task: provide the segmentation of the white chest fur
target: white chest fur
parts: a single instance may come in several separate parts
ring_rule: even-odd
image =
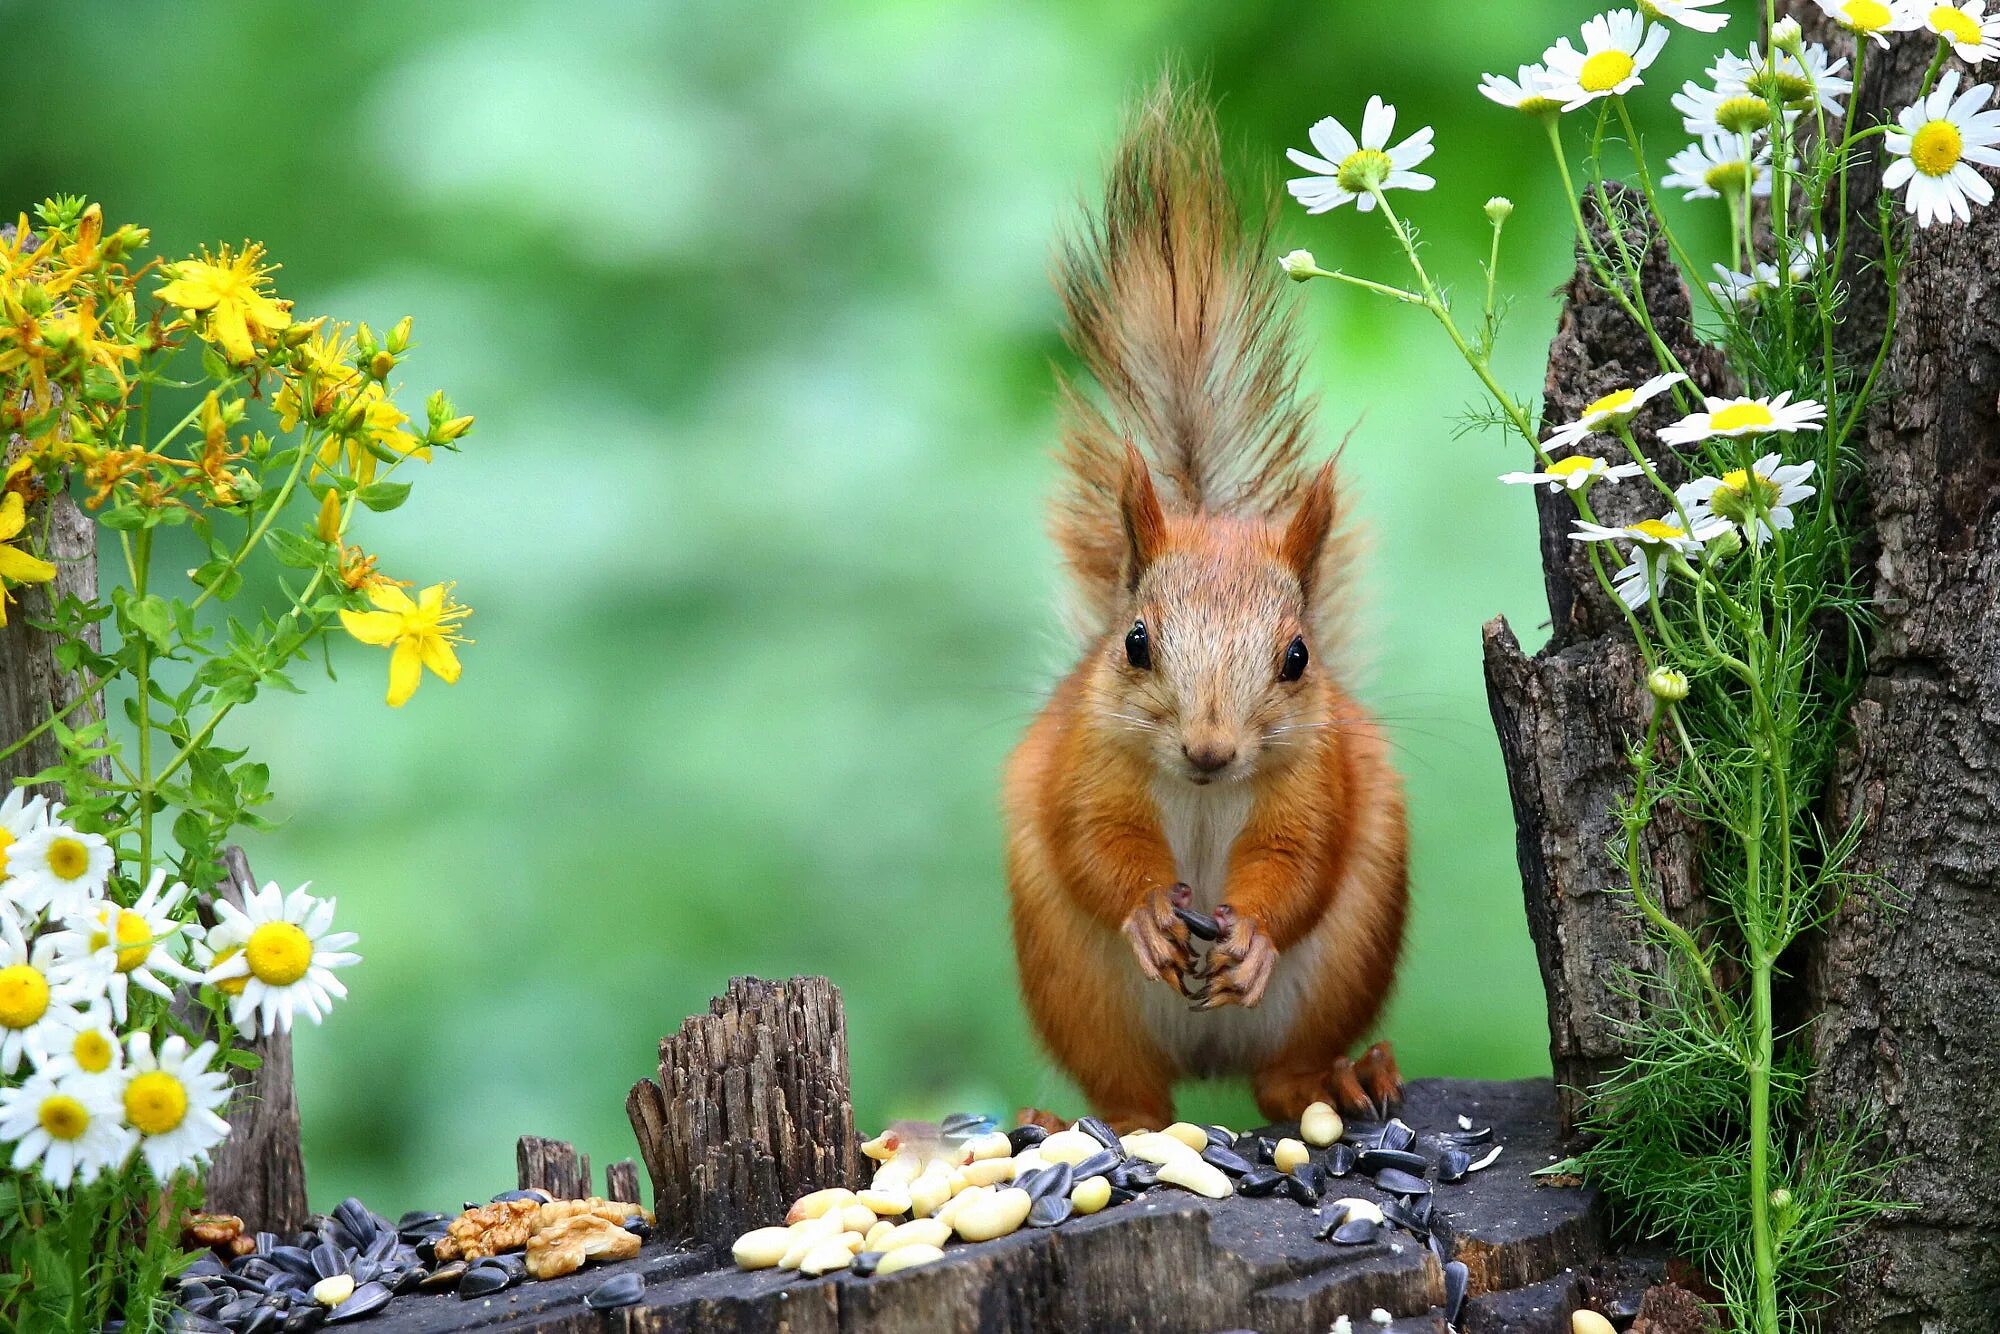
[[[1182,1073],[1200,1076],[1248,1071],[1282,1046],[1299,1012],[1307,980],[1317,966],[1323,945],[1317,932],[1280,958],[1263,1002],[1253,1010],[1233,1006],[1205,1012],[1191,1012],[1188,1001],[1167,987],[1144,978],[1133,961],[1128,970],[1146,1029]],[[1225,896],[1231,852],[1249,817],[1253,795],[1247,783],[1197,785],[1165,778],[1154,786],[1153,794],[1162,829],[1174,857],[1177,877],[1191,887],[1196,907],[1210,912]]]

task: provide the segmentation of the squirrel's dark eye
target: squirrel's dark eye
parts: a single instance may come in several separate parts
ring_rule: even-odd
[[[1145,670],[1151,668],[1150,642],[1147,629],[1142,621],[1136,621],[1125,638],[1125,648],[1128,661],[1134,668]]]
[[[1299,680],[1308,665],[1309,657],[1306,644],[1301,637],[1295,637],[1287,648],[1278,678],[1284,682],[1293,682]]]

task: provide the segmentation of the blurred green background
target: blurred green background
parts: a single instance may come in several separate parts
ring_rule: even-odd
[[[464,454],[435,462],[409,507],[357,530],[401,579],[453,579],[477,613],[459,687],[429,682],[400,714],[382,707],[384,660],[355,644],[336,655],[343,679],[239,713],[233,736],[271,760],[284,828],[251,844],[261,875],[335,894],[365,956],[346,1005],[297,1044],[313,1199],[360,1192],[389,1213],[511,1186],[517,1134],[572,1138],[600,1164],[632,1152],[622,1101],[665,1033],[737,973],[826,972],[845,989],[860,1120],[1075,1101],[1028,1034],[1012,980],[996,817],[997,767],[1068,658],[1041,506],[1053,483],[1051,363],[1063,361],[1045,269],[1051,239],[1093,190],[1126,101],[1170,60],[1211,74],[1243,188],[1279,188],[1281,156],[1321,114],[1355,120],[1373,90],[1438,130],[1437,191],[1406,201],[1438,271],[1475,293],[1489,194],[1518,200],[1501,281],[1518,298],[1502,356],[1505,381],[1532,397],[1566,265],[1567,223],[1537,129],[1477,95],[1478,73],[1527,61],[1591,11],[1560,0],[1477,6],[1361,0],[1077,4],[1074,0],[266,4],[0,4],[0,212],[75,190],[154,230],[159,254],[250,236],[267,242],[300,309],[376,323],[416,315],[410,390],[449,389],[480,424]],[[1357,423],[1348,476],[1372,534],[1361,693],[1389,720],[1411,788],[1416,906],[1406,968],[1386,1024],[1410,1075],[1523,1076],[1548,1069],[1541,997],[1519,897],[1509,808],[1480,683],[1478,625],[1503,612],[1531,645],[1545,636],[1530,496],[1492,481],[1520,461],[1490,433],[1452,438],[1478,386],[1423,315],[1323,284],[1302,294],[1328,440]],[[1348,211],[1313,220],[1287,204],[1279,240],[1353,270],[1403,282],[1378,220]],[[1665,97],[1717,44],[1682,33],[1648,83],[1657,144],[1680,143]],[[1247,1121],[1248,1094],[1232,1085],[1195,1092],[1188,1110]]]

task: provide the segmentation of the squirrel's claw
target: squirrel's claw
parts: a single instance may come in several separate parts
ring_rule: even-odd
[[[1122,927],[1141,969],[1150,978],[1165,983],[1186,994],[1185,981],[1198,965],[1187,927],[1177,916],[1172,896],[1166,890],[1156,890],[1128,914]]]
[[[1254,919],[1235,913],[1226,903],[1215,914],[1220,935],[1205,961],[1206,991],[1196,1008],[1206,1010],[1232,1003],[1252,1008],[1260,1002],[1269,985],[1278,955],[1272,940]]]

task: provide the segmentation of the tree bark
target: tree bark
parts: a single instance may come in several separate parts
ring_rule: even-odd
[[[1544,981],[1561,1121],[1565,1136],[1573,1130],[1589,1089],[1628,1055],[1623,1027],[1641,1012],[1631,979],[1656,971],[1661,963],[1643,933],[1608,847],[1623,836],[1615,807],[1632,789],[1628,751],[1642,737],[1652,701],[1645,687],[1645,669],[1623,614],[1600,585],[1584,544],[1570,540],[1574,510],[1568,496],[1536,490],[1551,635],[1547,645],[1528,657],[1502,617],[1484,627],[1485,675],[1516,817],[1517,849],[1530,927]],[[1636,386],[1657,372],[1655,356],[1641,331],[1595,282],[1580,251],[1550,356],[1542,415],[1551,424],[1575,420],[1590,402],[1620,387]],[[1664,808],[1648,833],[1645,851],[1657,897],[1680,924],[1699,932],[1711,916],[1695,870],[1695,826]],[[1691,325],[1689,295],[1662,242],[1656,239],[1642,266],[1645,301],[1666,343],[1701,385],[1717,391],[1727,375],[1718,358],[1696,342]],[[1657,500],[1649,486],[1594,489],[1599,521],[1616,524],[1657,517]],[[1675,419],[1669,399],[1660,399],[1634,423],[1635,435],[1670,485],[1686,479],[1672,450],[1653,447],[1653,430]],[[1611,240],[1593,208],[1589,215],[1601,250]]]
[[[1880,401],[1859,438],[1872,536],[1873,623],[1866,681],[1852,717],[1853,742],[1830,799],[1830,822],[1865,821],[1858,866],[1883,877],[1884,894],[1854,896],[1799,967],[1818,1071],[1810,1106],[1830,1126],[1857,1117],[1879,1131],[1889,1196],[1915,1207],[1879,1220],[1860,1240],[1831,1323],[1840,1330],[1936,1334],[1992,1330],[2000,1275],[2000,1177],[1989,1168],[2000,1154],[2000,739],[2000,251],[2000,209],[1975,208],[1970,222],[1920,232],[1905,270]],[[1869,67],[1862,108],[1888,114],[1915,100],[1932,44],[1909,39]],[[1865,367],[1885,319],[1880,291],[1859,292],[1847,332],[1850,353]],[[1872,170],[1857,192],[1850,226],[1867,226],[1879,189]],[[1964,82],[1992,82],[1974,70]]]
[[[95,524],[65,495],[56,495],[29,507],[27,533],[48,533],[45,557],[56,564],[58,572],[52,584],[11,587],[6,627],[0,627],[0,747],[11,745],[75,700],[83,681],[63,668],[57,657],[58,637],[33,627],[48,620],[53,606],[66,594],[91,603],[97,595],[96,534]],[[16,781],[61,762],[61,749],[52,729],[0,762],[0,798],[13,789]],[[81,703],[66,721],[77,728],[101,718],[101,701]],[[35,787],[38,794],[60,797],[60,789],[52,784]],[[12,449],[0,452],[0,471],[16,454]],[[99,645],[94,625],[88,635],[92,649]]]

